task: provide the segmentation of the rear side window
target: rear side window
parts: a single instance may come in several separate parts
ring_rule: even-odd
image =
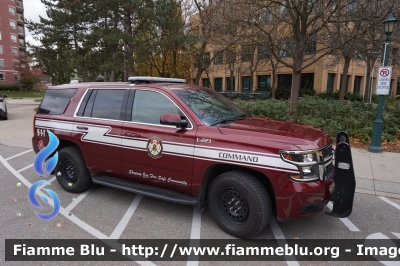
[[[47,90],[43,100],[39,108],[37,113],[41,113],[55,115],[59,115],[64,113],[65,109],[72,97],[75,93],[77,89],[61,89],[59,90]]]
[[[90,117],[108,119],[116,120],[120,120],[121,114],[126,108],[127,95],[129,91],[125,89],[99,89],[95,90],[90,90],[87,95],[88,98],[86,104],[85,101],[87,100],[84,100],[80,109],[78,113],[78,116]]]

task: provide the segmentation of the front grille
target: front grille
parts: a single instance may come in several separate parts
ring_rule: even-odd
[[[323,148],[322,152],[323,156],[324,159],[329,158],[331,155],[332,157],[333,151],[333,149],[332,144],[328,145],[327,147]]]
[[[319,159],[320,171],[323,171],[323,180],[325,180],[330,179],[334,172],[333,157],[334,150],[331,143],[323,148],[319,150],[319,154],[320,158]]]

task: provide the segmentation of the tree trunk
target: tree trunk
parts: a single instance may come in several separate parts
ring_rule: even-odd
[[[115,69],[114,67],[111,71],[110,81],[114,82],[115,80]],[[115,50],[112,54],[112,57],[114,63],[116,59],[116,53]]]
[[[299,94],[301,77],[301,73],[303,56],[303,51],[300,49],[296,49],[293,58],[293,65],[292,82],[291,86],[290,105],[290,113],[291,115],[295,115],[297,114],[298,106]]]
[[[369,102],[370,92],[370,87],[371,69],[371,61],[369,58],[366,60],[367,72],[366,78],[367,78],[365,87],[364,98],[364,102],[367,103]]]
[[[300,87],[301,75],[301,71],[296,70],[298,71],[293,71],[292,78],[292,82],[290,100],[290,113],[291,115],[295,115],[297,114],[298,106],[299,91]]]
[[[173,72],[174,78],[178,78],[177,69],[177,50],[174,49],[173,54]]]
[[[108,73],[105,71],[103,74],[104,78],[104,82],[107,82],[108,81],[107,76],[108,78]]]
[[[349,56],[345,56],[344,59],[343,73],[342,78],[340,90],[339,96],[339,100],[342,101],[343,101],[347,90],[348,76],[348,72],[351,60],[351,57]]]
[[[275,99],[275,95],[277,87],[277,76],[275,67],[272,68],[272,73],[271,73],[272,75],[271,80],[272,78],[271,89],[271,97]]]

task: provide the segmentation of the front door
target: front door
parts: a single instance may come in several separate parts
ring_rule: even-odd
[[[194,125],[189,122],[188,128],[184,130],[179,130],[175,127],[160,124],[160,116],[163,114],[179,114],[183,117],[187,118],[178,106],[167,94],[154,90],[136,89],[134,95],[131,113],[124,123],[122,133],[123,159],[123,167],[124,173],[130,180],[153,186],[181,192],[187,194],[191,194],[191,185],[193,165],[193,154],[196,131]]]

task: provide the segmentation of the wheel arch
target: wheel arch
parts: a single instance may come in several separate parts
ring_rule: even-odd
[[[270,197],[272,207],[272,211],[275,216],[276,214],[276,204],[275,193],[271,182],[269,178],[264,174],[259,171],[253,169],[240,166],[233,165],[227,164],[214,164],[207,169],[204,173],[203,177],[202,184],[199,195],[199,208],[202,212],[204,210],[207,203],[208,193],[209,186],[216,177],[223,173],[235,170],[243,171],[251,174],[259,180],[267,191]]]

